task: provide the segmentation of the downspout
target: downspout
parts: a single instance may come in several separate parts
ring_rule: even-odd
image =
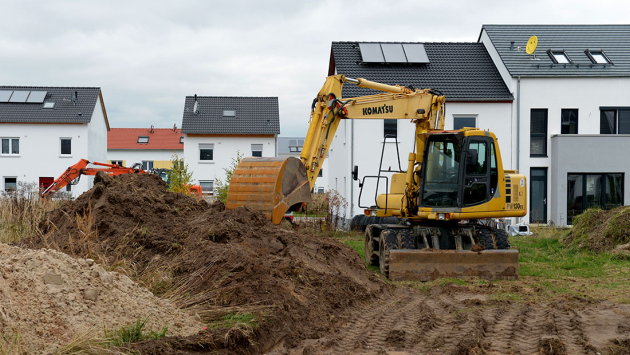
[[[520,168],[521,145],[521,77],[519,74],[516,84],[516,170],[519,170]]]
[[[274,134],[275,153],[274,157],[278,157],[278,134]]]
[[[350,120],[351,125],[350,130],[350,171],[353,171],[354,167],[354,120]],[[352,180],[352,176],[351,175],[349,180],[350,184],[350,211],[349,215],[350,219],[354,217],[353,204],[353,199],[354,195],[353,194],[354,180]]]

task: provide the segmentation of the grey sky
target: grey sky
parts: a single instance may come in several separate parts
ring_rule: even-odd
[[[203,96],[279,96],[282,136],[305,135],[311,101],[322,85],[327,74],[332,41],[381,41],[476,42],[483,24],[553,24],[628,23],[629,3],[624,1],[436,1],[271,1],[11,1],[2,0],[0,8],[0,85],[72,86],[97,86],[102,88],[111,127],[172,127],[174,123],[180,128],[185,96],[197,94]]]

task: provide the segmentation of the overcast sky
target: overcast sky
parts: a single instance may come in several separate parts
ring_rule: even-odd
[[[180,127],[185,96],[277,96],[280,102],[281,136],[305,136],[310,105],[327,76],[332,41],[409,41],[432,42],[476,42],[483,24],[610,24],[629,23],[630,4],[626,1],[507,1],[409,1],[401,0],[379,1],[311,1],[289,0],[267,1],[84,1],[0,1],[0,85],[67,86],[95,86],[101,88],[111,127]]]

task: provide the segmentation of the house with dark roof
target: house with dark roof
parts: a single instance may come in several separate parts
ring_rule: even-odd
[[[442,92],[446,98],[445,129],[456,129],[467,127],[476,127],[493,131],[499,138],[501,152],[504,157],[503,165],[508,169],[510,165],[511,147],[509,143],[513,97],[483,44],[479,43],[413,43],[391,42],[333,42],[331,52],[328,75],[342,74],[351,78],[361,78],[392,85],[412,86],[419,89],[428,88]],[[359,177],[378,174],[380,157],[383,151],[383,170],[397,170],[400,165],[405,166],[408,153],[414,150],[413,125],[407,120],[342,120],[330,148],[329,171],[329,187],[339,192],[348,202],[347,217],[362,213],[363,207],[374,205],[375,180],[366,180],[360,201],[358,183],[350,179],[353,166],[359,166]],[[378,92],[346,83],[343,88],[343,98],[374,94]],[[380,183],[379,193],[385,193],[384,183]]]
[[[216,179],[225,180],[224,168],[229,168],[239,152],[243,157],[277,157],[277,138],[280,132],[278,97],[212,97],[195,95],[186,97],[185,101],[181,131],[184,135],[184,158],[192,171],[195,183],[201,185],[205,194],[213,194]]]
[[[15,190],[21,183],[29,184],[34,183],[45,188],[69,167],[81,159],[99,162],[105,162],[107,158],[107,134],[109,126],[101,89],[97,87],[48,87],[0,86],[0,190],[5,191]],[[67,191],[71,191],[73,196],[77,196],[92,186],[93,177],[84,176],[74,185],[68,185]]]
[[[179,157],[183,157],[183,147],[184,137],[180,129],[175,126],[172,128],[155,128],[152,126],[149,128],[111,128],[108,133],[107,148],[108,146],[107,154],[109,163],[125,166],[131,166],[137,163],[142,165],[144,170],[159,169],[171,169],[173,155],[175,154]]]
[[[630,199],[630,160],[622,158],[625,151],[630,150],[630,25],[483,25],[478,41],[485,46],[505,82],[515,97],[510,123],[512,147],[512,167],[529,177],[528,215],[525,222],[538,223],[552,223],[559,226],[572,225],[573,218],[587,208],[599,208],[606,209],[626,204]]]

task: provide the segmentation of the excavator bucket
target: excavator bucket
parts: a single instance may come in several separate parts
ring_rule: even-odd
[[[518,278],[518,250],[485,250],[476,252],[468,250],[433,250],[429,249],[419,250],[396,249],[389,252],[389,280],[428,281],[444,277],[454,277],[458,278],[469,277],[478,277],[491,280],[498,279],[505,279],[510,280]]]
[[[279,224],[287,210],[293,205],[311,200],[311,194],[306,169],[300,160],[294,157],[282,158],[275,157],[271,158],[261,158],[249,157],[241,160],[234,172],[229,187],[226,209],[235,209],[242,206],[248,206],[253,209],[263,212],[273,223]]]

